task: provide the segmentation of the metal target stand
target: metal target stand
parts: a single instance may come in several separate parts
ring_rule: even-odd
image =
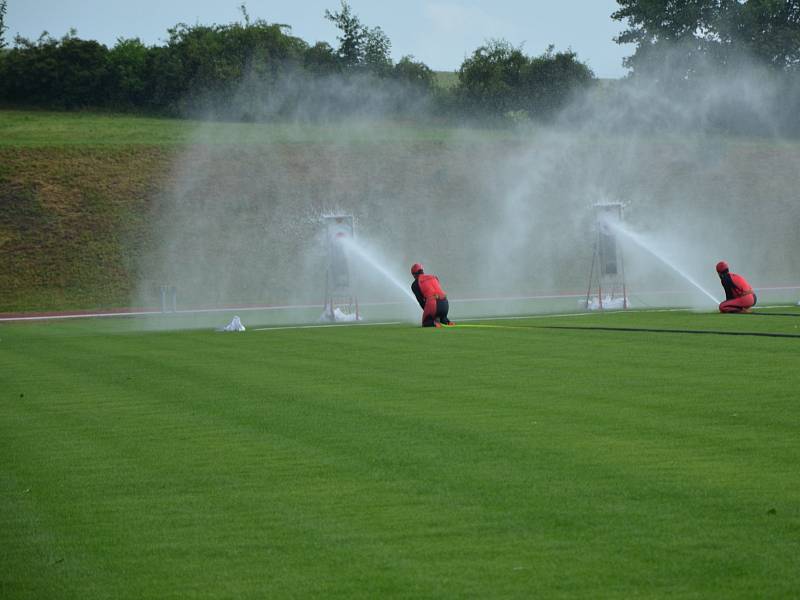
[[[328,250],[328,262],[326,272],[324,309],[321,319],[333,322],[340,320],[362,320],[359,311],[358,299],[351,285],[349,267],[343,241],[354,238],[354,220],[352,215],[337,215],[324,217],[326,229]]]
[[[604,310],[621,308],[625,310],[629,308],[623,254],[617,243],[616,235],[609,223],[621,222],[623,215],[623,204],[619,202],[599,203],[593,205],[595,212],[595,225],[596,235],[585,304],[586,310]],[[593,290],[597,291],[593,298]]]

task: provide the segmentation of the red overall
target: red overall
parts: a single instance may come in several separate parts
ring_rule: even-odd
[[[446,299],[446,295],[440,285],[438,277],[434,275],[420,274],[417,279],[420,290],[425,300],[425,305],[423,311],[422,319],[423,325],[428,321],[433,321],[437,313],[437,300],[442,300]]]
[[[719,306],[720,312],[727,313],[732,313],[741,312],[753,306],[756,300],[753,291],[751,287],[744,277],[734,273],[729,273],[732,283],[731,292],[732,298],[722,302]]]

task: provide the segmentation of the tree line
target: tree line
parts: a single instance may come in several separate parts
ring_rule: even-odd
[[[615,39],[620,44],[635,44],[635,52],[624,60],[624,64],[635,72],[664,71],[662,63],[668,55],[674,80],[690,80],[704,77],[711,68],[718,72],[727,68],[739,68],[744,61],[784,73],[800,73],[800,0],[616,0],[620,8],[612,14],[612,18],[625,23],[628,27]]]
[[[188,25],[181,23],[167,30],[168,38],[163,45],[146,45],[137,38],[117,40],[113,47],[78,37],[74,29],[59,39],[44,33],[37,40],[15,37],[10,48],[5,40],[7,0],[0,0],[0,104],[66,109],[87,107],[178,115],[201,113],[238,119],[309,118],[376,111],[392,114],[428,114],[453,116],[550,119],[577,95],[597,83],[592,70],[571,50],[556,52],[553,47],[534,57],[503,40],[491,40],[473,51],[460,66],[455,86],[441,87],[433,70],[410,55],[393,62],[390,39],[381,28],[365,26],[344,0],[336,11],[327,10],[323,16],[338,28],[337,48],[323,41],[311,44],[291,34],[291,27],[251,18],[242,4],[242,21],[224,25]],[[610,17],[627,25],[615,41],[636,47],[624,63],[630,70],[629,78],[652,77],[668,89],[691,89],[710,75],[737,71],[743,63],[756,64],[781,79],[792,99],[797,100],[800,74],[800,0],[617,0],[619,7]]]
[[[627,26],[615,40],[619,43],[634,44],[635,51],[623,61],[631,71],[631,79],[645,79],[646,86],[672,101],[672,112],[666,111],[666,127],[683,122],[685,128],[761,135],[800,136],[800,0],[617,0],[618,8],[611,16]],[[635,121],[638,115],[632,115],[629,121]],[[674,110],[675,105],[684,112]]]
[[[74,29],[58,39],[46,33],[34,40],[16,36],[11,47],[0,51],[0,102],[7,105],[71,109],[89,107],[180,115],[205,110],[215,114],[235,96],[239,105],[259,106],[238,116],[257,118],[292,116],[299,107],[317,101],[303,113],[310,118],[318,107],[341,115],[360,110],[379,96],[381,109],[399,113],[424,104],[429,111],[481,116],[523,112],[532,117],[547,117],[575,91],[593,82],[593,72],[570,51],[556,53],[551,46],[542,56],[531,57],[502,40],[487,42],[463,62],[455,86],[440,86],[432,69],[412,56],[404,56],[396,62],[391,59],[391,40],[381,28],[365,26],[344,0],[337,11],[326,11],[324,17],[336,25],[338,48],[322,41],[312,45],[291,34],[291,27],[251,18],[242,5],[242,21],[224,25],[177,25],[169,29],[166,44],[148,46],[139,39],[119,39],[113,47],[78,37]],[[4,12],[6,0],[0,0],[0,16]]]

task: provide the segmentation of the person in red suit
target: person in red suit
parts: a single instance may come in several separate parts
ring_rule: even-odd
[[[446,294],[441,287],[438,277],[434,275],[425,274],[422,264],[416,263],[411,267],[411,273],[414,278],[411,288],[423,311],[422,322],[422,327],[440,327],[444,325],[455,325],[448,319],[449,303]]]
[[[719,304],[719,309],[721,313],[735,313],[750,312],[750,308],[756,304],[757,298],[750,285],[745,278],[740,275],[730,272],[728,264],[724,261],[720,261],[716,266],[716,270],[719,276],[726,295],[726,300]]]

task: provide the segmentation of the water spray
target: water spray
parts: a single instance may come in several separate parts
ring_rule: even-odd
[[[716,305],[720,302],[708,291],[682,269],[660,253],[640,235],[625,227],[620,220],[605,219],[604,223],[607,227],[615,232],[624,236],[640,248],[646,251],[683,278],[707,297],[711,301]]]
[[[417,307],[417,302],[409,287],[395,276],[370,253],[362,246],[354,240],[351,236],[350,238],[343,238],[341,242],[343,247],[349,252],[357,256],[372,267],[406,296]]]

